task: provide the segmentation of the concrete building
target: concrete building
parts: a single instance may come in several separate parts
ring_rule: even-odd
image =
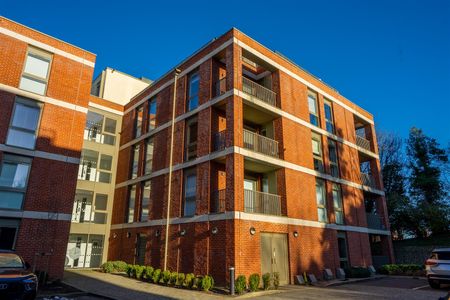
[[[116,177],[117,160],[120,138],[120,130],[122,125],[123,105],[129,101],[131,97],[141,91],[151,83],[112,69],[107,67],[93,82],[93,89],[99,86],[90,97],[83,138],[83,145],[78,173],[75,197],[72,214],[69,239],[67,249],[65,267],[72,268],[90,268],[99,267],[107,258],[108,244]],[[105,96],[109,99],[101,99]]]
[[[118,259],[177,271],[212,275],[218,283],[227,282],[228,267],[236,267],[236,274],[279,272],[281,283],[294,283],[294,276],[306,272],[322,277],[322,270],[348,266],[365,266],[393,261],[392,247],[379,163],[373,116],[341,95],[335,90],[282,56],[268,49],[236,29],[232,29],[178,64],[179,75],[171,70],[126,104],[123,117],[109,251],[109,260]],[[165,224],[169,213],[169,227]]]

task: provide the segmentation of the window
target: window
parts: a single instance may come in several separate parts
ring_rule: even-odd
[[[95,198],[95,207],[93,202],[94,196],[92,191],[80,190],[76,190],[75,198],[72,215],[72,223],[85,223],[106,224],[107,213],[105,212],[106,208],[107,199],[107,195],[97,194]]]
[[[95,210],[99,210],[106,211],[107,209],[107,205],[108,195],[102,194],[96,194],[95,203]]]
[[[188,86],[188,95],[187,102],[188,100],[187,106],[187,110],[190,111],[198,107],[198,103],[199,85],[199,76],[198,72],[195,72],[190,75],[189,76],[188,81],[189,79]]]
[[[31,101],[23,98],[17,97],[15,102],[12,120],[9,129],[6,143],[9,145],[14,146],[30,149],[34,149],[35,147],[38,126],[39,122],[41,107],[37,102]]]
[[[140,221],[143,222],[147,221],[149,216],[149,206],[150,202],[151,186],[151,181],[147,181],[142,184],[143,189],[142,192],[142,201],[140,217]]]
[[[330,172],[331,176],[335,177],[339,177],[339,169],[338,162],[337,147],[336,143],[334,140],[328,139],[328,152],[329,156]]]
[[[26,190],[28,178],[30,170],[31,160],[30,158],[4,154],[2,163],[0,166],[0,208],[11,209],[21,209],[22,207],[24,197]]]
[[[312,148],[314,164],[314,170],[318,171],[319,172],[323,172],[323,164],[322,147],[321,136],[317,134],[313,133],[312,136]]]
[[[317,101],[317,95],[315,92],[309,91],[308,94],[308,102],[310,117],[310,123],[316,126],[319,126],[319,117]]]
[[[333,117],[332,104],[330,101],[326,100],[324,100],[324,109],[326,125],[326,130],[330,133],[334,134],[334,122]]]
[[[0,249],[9,250],[14,250],[19,226],[20,224],[20,220],[16,219],[2,218],[0,218]]]
[[[197,137],[198,125],[197,118],[193,118],[186,121],[186,143],[185,148],[186,160],[190,160],[196,158],[197,154]]]
[[[133,179],[137,177],[138,176],[139,160],[140,149],[140,145],[136,145],[132,147],[132,154],[133,156],[131,174],[131,179]]]
[[[111,179],[111,173],[109,172],[103,172],[106,171],[111,171],[112,167],[112,156],[103,154],[101,154],[100,163],[99,169],[100,169],[98,181],[101,182],[106,183],[110,183]]]
[[[156,127],[156,121],[157,105],[156,98],[154,98],[149,101],[148,116],[148,132]]]
[[[349,267],[347,245],[346,236],[345,232],[339,232],[337,233],[338,245],[338,249],[340,261],[340,267],[343,268],[347,268]]]
[[[196,209],[196,176],[195,169],[190,169],[192,170],[188,170],[185,172],[184,181],[184,216],[191,216],[195,215]]]
[[[151,138],[150,138],[147,140],[146,149],[146,153],[145,170],[145,174],[150,174],[152,171],[153,151],[154,147],[153,139]]]
[[[134,185],[129,188],[128,203],[128,209],[126,213],[126,222],[129,223],[133,223],[134,219],[134,214],[136,195],[136,185]]]
[[[340,185],[336,184],[333,184],[332,186],[333,206],[334,204],[335,220],[336,224],[344,224],[343,206],[342,201],[342,196],[341,189]]]
[[[49,75],[50,66],[52,58],[52,54],[30,47],[28,51],[22,76],[20,81],[19,88],[24,90],[42,95],[46,93],[47,84]]]
[[[318,211],[318,221],[321,222],[327,222],[326,198],[325,188],[325,184],[324,180],[316,179],[316,196]]]
[[[84,149],[82,151],[79,169],[78,175],[78,179],[83,180],[98,182],[107,183],[111,183],[112,156],[101,154],[101,155],[96,151]],[[99,155],[100,157],[100,163],[99,160]]]
[[[115,138],[117,122],[116,120],[105,117],[101,114],[90,111],[88,111],[85,130],[84,133],[84,139],[86,140],[93,141],[99,143],[111,145],[115,145]]]
[[[141,136],[142,132],[143,113],[143,106],[141,106],[136,109],[135,120],[135,138]]]

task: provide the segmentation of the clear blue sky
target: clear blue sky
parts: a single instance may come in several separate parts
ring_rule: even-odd
[[[236,27],[271,49],[279,51],[338,90],[343,95],[374,114],[379,130],[395,132],[406,138],[410,126],[420,127],[428,134],[438,139],[441,144],[447,146],[450,140],[450,1],[443,0],[403,1],[365,1],[361,0],[345,1],[225,1],[63,1],[26,1],[0,0],[0,14],[31,27],[98,54],[95,75],[108,66],[138,77],[143,76],[156,79],[211,39],[220,35],[232,27]]]

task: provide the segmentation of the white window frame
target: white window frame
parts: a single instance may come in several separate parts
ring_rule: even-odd
[[[315,188],[316,194],[316,201],[318,212],[318,221],[322,223],[328,223],[327,207],[326,188],[326,184],[324,180],[316,178]],[[323,202],[325,203],[321,204],[319,203],[319,199],[317,197],[317,190],[318,186],[321,186],[322,188],[322,194]],[[320,216],[319,211],[322,210],[324,211],[325,219],[326,220],[320,220]]]
[[[340,185],[333,182],[332,187],[332,191],[333,203],[335,215],[335,223],[340,225],[344,225],[345,223],[344,213],[343,206],[342,190]],[[338,214],[340,214],[342,219],[342,222],[337,222],[338,218],[337,217]],[[337,195],[337,198],[334,196]]]
[[[316,133],[312,133],[312,140],[311,138],[312,146],[313,162],[313,166],[315,171],[322,172],[322,174],[324,170],[323,155],[323,150],[322,139],[321,135],[320,135]],[[314,141],[318,143],[319,149],[319,153],[315,153],[314,148]],[[315,164],[316,166],[316,161],[318,162],[319,168],[320,169],[316,170]]]
[[[318,95],[316,92],[309,90],[308,91],[307,95],[308,105],[308,109],[310,120],[309,120],[311,124],[315,126],[320,127],[320,115],[318,103]],[[315,108],[315,112],[311,111],[310,100],[309,102],[310,97],[311,95],[313,99],[314,97]],[[315,117],[317,121],[317,125],[312,123],[311,121],[311,117],[313,116]]]
[[[32,166],[32,160],[31,158],[15,155],[8,154],[4,154],[2,160],[0,164],[0,175],[5,163],[14,164],[23,164],[28,165],[28,172],[26,177],[25,184],[23,188],[10,187],[4,186],[0,186],[0,190],[5,192],[9,192],[13,193],[22,194],[22,202],[20,208],[8,208],[4,207],[0,208],[0,209],[11,210],[22,210],[26,198],[26,194],[30,175]]]
[[[47,95],[48,82],[52,66],[53,54],[37,48],[30,46],[28,46],[27,52],[23,66],[20,83],[24,77],[30,80],[39,82],[46,85],[43,94],[37,93],[36,92],[21,88],[19,82],[19,88],[27,91],[33,93],[41,95]],[[46,77],[40,77],[25,71],[28,58],[30,55],[46,61],[49,63],[47,72]]]

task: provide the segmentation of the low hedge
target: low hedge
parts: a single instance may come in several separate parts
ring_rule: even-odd
[[[101,270],[106,273],[121,272],[126,272],[127,270],[128,265],[126,262],[122,261],[108,261],[101,265]]]
[[[424,269],[423,265],[413,264],[389,264],[381,266],[377,271],[381,274],[390,275],[399,275],[414,276],[418,276],[423,275],[424,271]]]

